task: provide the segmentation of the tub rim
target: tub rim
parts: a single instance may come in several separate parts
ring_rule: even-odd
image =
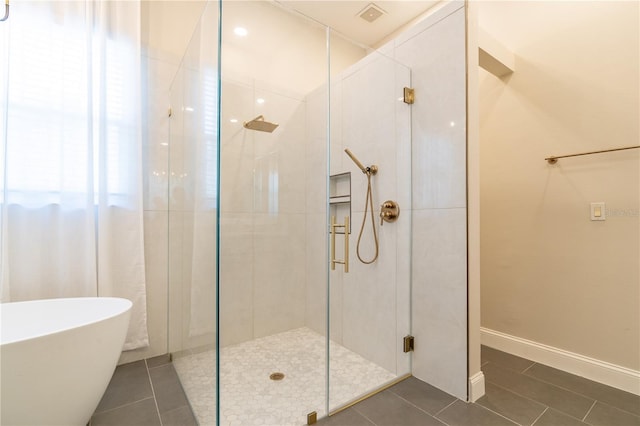
[[[0,303],[0,319],[2,319],[2,324],[0,327],[0,348],[5,346],[63,333],[77,328],[84,327],[114,318],[126,313],[131,310],[133,303],[128,299],[120,297],[102,296],[89,296],[85,297],[72,297],[54,298]],[[8,321],[3,320],[5,308],[14,309],[21,305],[55,304],[56,305],[84,303],[89,302],[107,302],[114,307],[112,310],[85,318],[78,318],[78,321],[71,324],[61,326],[52,330],[42,331],[27,332],[22,336],[17,336],[10,333],[5,333],[5,327],[9,327]],[[10,337],[5,336],[9,334]]]

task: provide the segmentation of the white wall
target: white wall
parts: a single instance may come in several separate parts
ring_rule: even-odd
[[[515,73],[502,81],[480,70],[481,150],[482,327],[633,370],[640,371],[640,221],[639,217],[640,167],[638,150],[563,159],[553,166],[542,160],[547,156],[577,153],[639,144],[639,2],[597,1],[593,2],[483,2],[479,4],[480,25],[516,54]],[[609,214],[605,222],[589,221],[590,202],[606,201]]]

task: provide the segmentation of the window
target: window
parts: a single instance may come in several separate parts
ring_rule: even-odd
[[[13,13],[9,50],[9,64],[7,144],[7,191],[9,202],[29,206],[60,203],[86,205],[88,197],[93,197],[95,203],[100,192],[108,194],[113,204],[130,192],[139,166],[131,163],[139,160],[139,144],[132,142],[131,134],[139,138],[136,127],[140,104],[130,102],[131,93],[136,93],[135,99],[139,99],[139,80],[135,76],[139,57],[133,45],[125,40],[95,35],[86,21],[84,7],[79,7],[77,16],[57,16],[53,7],[41,7],[40,13]]]

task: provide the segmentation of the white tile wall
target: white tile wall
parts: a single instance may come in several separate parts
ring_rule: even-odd
[[[404,222],[379,226],[379,205],[387,199],[396,200],[401,199],[408,207],[410,200],[410,118],[410,107],[397,99],[402,95],[402,88],[410,83],[409,69],[382,55],[373,54],[333,78],[331,89],[331,174],[351,171],[351,198],[350,273],[344,273],[341,266],[330,272],[330,291],[331,339],[396,374],[409,372],[409,357],[401,352],[401,338],[409,332],[409,265],[408,261],[409,245],[410,215],[403,216]],[[379,240],[379,256],[375,263],[368,265],[361,263],[356,256],[358,235],[362,223],[367,185],[367,178],[345,154],[344,148],[349,148],[365,165],[376,164],[379,168],[378,174],[372,177],[373,209],[373,220]],[[326,279],[315,276],[321,270],[321,266],[307,272],[307,301],[322,297],[321,301],[326,301]],[[370,211],[359,249],[362,258],[369,261],[375,254]],[[316,305],[307,306],[306,325],[318,331],[325,329],[326,312]],[[316,136],[307,143],[325,143],[321,138],[325,133],[326,123],[323,117],[308,117],[309,134]],[[325,92],[319,91],[307,97],[307,111],[320,111],[326,104]],[[307,223],[307,233],[323,243],[326,254],[326,228]],[[307,185],[312,193],[327,183],[323,180],[309,175]],[[337,235],[336,258],[342,258],[343,236]],[[312,207],[324,212],[324,200],[315,198]],[[313,146],[307,149],[307,156],[327,154]],[[404,248],[404,261],[399,257],[397,248],[399,244]],[[327,220],[319,215],[314,220]]]
[[[467,398],[467,334],[466,185],[465,13],[463,2],[452,2],[395,41],[395,56],[402,62],[410,66],[412,71],[412,84],[416,92],[412,118],[412,216],[412,333],[416,339],[416,349],[413,355],[412,373],[417,377],[462,399]]]
[[[466,270],[466,209],[460,207],[454,209],[432,209],[414,210],[413,215],[414,240],[413,247],[413,271],[412,312],[413,318],[412,331],[417,341],[413,361],[413,375],[462,399],[466,399],[467,385],[467,316],[466,298],[467,293]]]
[[[306,231],[306,185],[304,177],[308,167],[305,161],[305,148],[306,116],[305,103],[290,92],[284,94],[275,92],[272,87],[263,88],[260,82],[237,82],[225,80],[223,84],[223,124],[221,136],[222,151],[221,236],[221,337],[223,345],[234,344],[299,327],[304,324],[305,305]],[[244,129],[241,124],[254,118],[262,114],[266,120],[280,125],[272,134]],[[255,102],[259,98],[265,100],[262,104]],[[238,119],[237,123],[230,123],[231,118]]]
[[[250,340],[254,337],[253,327],[254,299],[253,295],[254,279],[253,222],[254,222],[252,213],[223,213],[221,220],[221,242],[223,249],[220,255],[220,279],[222,283],[229,283],[220,287],[222,305],[220,313],[221,329],[225,331],[221,335],[221,345],[225,346]]]

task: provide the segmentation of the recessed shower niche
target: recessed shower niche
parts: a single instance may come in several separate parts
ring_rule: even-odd
[[[329,207],[331,216],[335,216],[337,220],[342,221],[348,217],[350,222],[351,214],[351,172],[345,172],[337,174],[331,175],[329,181]]]

